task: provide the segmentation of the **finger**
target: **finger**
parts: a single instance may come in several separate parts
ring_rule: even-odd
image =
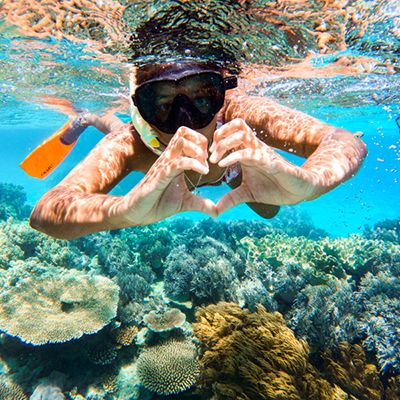
[[[186,196],[182,207],[182,211],[197,211],[202,212],[209,215],[213,217],[217,217],[217,212],[215,203],[212,200],[195,195],[189,192]]]
[[[238,131],[247,131],[254,134],[254,133],[250,127],[248,126],[244,120],[240,118],[237,118],[225,124],[214,132],[213,143],[210,148],[210,151],[213,151],[216,144],[216,143]]]
[[[183,141],[181,150],[181,154],[185,156],[190,157],[197,159],[203,163],[205,163],[208,157],[208,152],[203,148],[197,144],[185,138],[182,138],[179,140]]]
[[[202,134],[201,133],[187,127],[182,126],[178,129],[175,136],[182,137],[195,143],[201,147],[207,148],[208,144],[208,141],[206,137]]]
[[[180,172],[191,170],[203,175],[208,174],[209,168],[207,163],[203,163],[198,160],[194,158],[186,157],[180,157],[173,160],[169,163],[167,163],[166,167],[166,172],[168,176],[177,176]]]
[[[246,140],[246,132],[242,131],[239,131],[218,142],[214,147],[211,155],[209,161],[213,163],[217,163],[225,154],[231,150],[236,149],[243,148],[244,143]]]
[[[239,150],[232,153],[218,162],[219,167],[226,167],[234,164],[238,162],[249,166],[254,165],[258,166],[270,163],[270,168],[272,172],[275,163],[273,158],[266,155],[264,151],[260,148],[255,149],[251,149],[247,148],[248,149]]]
[[[250,202],[254,202],[253,198],[243,186],[239,186],[239,187],[229,192],[222,197],[218,202],[216,206],[216,210],[218,215],[239,204]]]

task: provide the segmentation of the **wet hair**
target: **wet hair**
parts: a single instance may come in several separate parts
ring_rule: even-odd
[[[123,50],[125,54],[129,55],[127,61],[139,66],[145,64],[167,63],[171,60],[189,58],[206,62],[213,61],[223,64],[225,68],[233,72],[239,72],[239,63],[243,62],[242,54],[245,47],[243,34],[250,29],[250,18],[246,12],[245,1],[231,0],[194,0],[190,2],[173,0],[158,2],[151,2],[152,6],[146,9],[146,18],[138,23],[133,24],[133,21],[137,21],[137,8],[131,3],[124,12],[124,20],[127,26],[134,26],[134,30],[127,40]]]

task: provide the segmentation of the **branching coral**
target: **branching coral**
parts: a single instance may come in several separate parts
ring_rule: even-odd
[[[391,262],[400,256],[400,246],[393,243],[376,240],[369,240],[357,235],[352,235],[348,238],[332,239],[326,238],[315,241],[309,240],[304,237],[290,237],[284,234],[274,234],[266,236],[260,239],[242,238],[241,244],[246,254],[248,262],[257,266],[267,263],[275,267],[290,263],[295,263],[310,269],[314,277],[314,284],[326,283],[332,275],[338,278],[344,278],[349,274],[357,280],[368,271],[377,271],[380,264]]]
[[[394,243],[400,244],[400,219],[396,219],[394,220],[386,220],[376,223],[373,228],[367,227],[364,231],[363,235],[369,239],[375,239],[393,242]]]
[[[297,296],[293,307],[287,316],[288,320],[288,324],[296,333],[300,337],[305,337],[309,343],[313,352],[326,348],[334,348],[340,341],[350,341],[361,334],[358,323],[357,316],[362,310],[361,305],[356,301],[351,284],[345,281],[336,280],[330,282],[326,285],[313,286],[309,285],[300,292]]]
[[[16,336],[27,343],[40,344],[68,341],[83,335],[96,332],[109,323],[116,315],[119,291],[118,287],[109,279],[101,276],[91,275],[75,270],[67,270],[43,267],[32,260],[28,262],[17,261],[13,263],[12,267],[0,276],[3,286],[0,295],[0,329],[12,336]]]
[[[5,220],[11,217],[20,220],[27,217],[30,211],[30,207],[26,205],[26,194],[22,186],[16,185],[9,183],[0,183],[0,220]]]
[[[357,345],[352,346],[343,341],[335,353],[329,352],[325,353],[324,358],[325,364],[325,371],[331,381],[359,400],[380,400],[383,393],[383,386],[379,378],[378,372],[375,366],[367,363],[365,354],[361,346]]]
[[[268,313],[261,305],[254,314],[247,310],[243,309],[232,303],[219,303],[199,310],[196,316],[198,322],[194,324],[194,331],[196,336],[203,345],[204,352],[201,358],[203,384],[212,388],[216,399],[263,399],[267,400],[280,399],[292,400],[315,399],[345,399],[344,394],[341,390],[320,378],[318,374],[308,361],[308,347],[305,341],[297,340],[291,330],[286,327],[284,320],[279,313]]]
[[[241,274],[244,266],[242,260],[228,246],[209,237],[205,237],[200,239],[192,239],[189,244],[180,246],[173,250],[168,257],[165,263],[165,270],[164,274],[165,288],[167,295],[174,299],[185,300],[192,299],[196,304],[207,303],[223,299],[228,300],[233,299],[235,295],[232,289],[237,282],[238,274]]]
[[[138,375],[143,385],[150,390],[158,394],[164,395],[175,394],[186,390],[195,384],[198,378],[199,370],[195,347],[190,341],[186,340],[169,339],[168,341],[147,348],[139,357],[137,363],[137,367]]]
[[[375,276],[369,273],[362,279],[359,294],[360,299],[364,306],[365,310],[361,318],[361,328],[366,336],[363,342],[365,348],[375,353],[377,357],[382,372],[400,373],[400,273],[393,268],[389,268],[385,271],[380,272]],[[399,268],[400,264],[396,267]]]
[[[28,398],[20,387],[16,384],[7,380],[1,378],[0,383],[0,400],[27,400]]]

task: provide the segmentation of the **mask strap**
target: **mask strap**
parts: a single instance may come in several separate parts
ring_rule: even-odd
[[[136,71],[134,70],[130,76],[130,110],[131,118],[132,122],[142,141],[154,154],[159,155],[165,150],[166,146],[158,140],[158,136],[156,131],[144,120],[139,111],[133,102],[132,96],[134,95],[136,88],[135,79]]]

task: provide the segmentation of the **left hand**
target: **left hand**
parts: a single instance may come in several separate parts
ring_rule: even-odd
[[[240,186],[222,197],[216,206],[219,214],[238,204],[250,202],[274,205],[295,204],[307,199],[312,198],[315,190],[315,176],[307,171],[291,163],[281,156],[269,146],[257,138],[255,132],[241,119],[234,119],[215,131],[213,142],[210,148],[211,155],[209,159],[210,163],[217,163],[221,167],[227,167],[239,162],[242,170],[242,181]]]

